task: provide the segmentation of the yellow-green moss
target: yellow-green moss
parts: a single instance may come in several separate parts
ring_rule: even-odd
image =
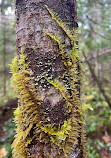
[[[62,55],[63,62],[66,68],[65,71],[67,71],[63,74],[67,73],[69,76],[68,80],[70,85],[70,88],[72,96],[66,95],[67,89],[66,87],[65,89],[63,84],[58,82],[59,78],[54,81],[51,81],[47,79],[55,88],[60,90],[63,96],[68,103],[72,103],[69,105],[72,107],[71,110],[71,129],[68,134],[68,138],[66,142],[67,145],[63,148],[64,152],[66,153],[70,151],[72,147],[72,146],[69,145],[70,141],[72,144],[76,144],[78,142],[77,140],[80,136],[83,155],[84,158],[88,157],[87,151],[85,145],[86,147],[86,137],[84,127],[83,111],[85,107],[86,106],[81,106],[80,103],[79,93],[80,93],[77,87],[81,85],[81,83],[83,75],[83,70],[80,57],[78,53],[78,45],[76,44],[77,40],[78,29],[73,28],[72,32],[68,29],[67,28],[66,24],[63,23],[62,20],[57,17],[56,14],[52,13],[54,12],[47,7],[49,6],[46,6],[47,9],[51,16],[53,20],[55,20],[59,27],[61,27],[64,32],[65,32],[67,36],[70,40],[72,49],[71,50],[71,54],[67,53],[65,50],[65,45],[60,41],[62,41],[60,37],[57,35],[53,35],[49,33],[45,32],[50,38],[57,42],[58,45],[60,50],[60,54]],[[66,58],[67,56],[67,60]]]
[[[17,62],[17,57],[15,57],[11,65],[10,65],[13,75],[11,80],[15,86],[15,89],[14,89],[17,94],[19,100],[18,101],[18,107],[15,111],[14,113],[15,117],[14,120],[17,126],[16,131],[15,139],[12,145],[13,151],[13,157],[24,157],[24,158],[28,155],[27,154],[25,151],[25,150],[29,143],[30,144],[33,138],[31,137],[30,136],[30,132],[33,127],[34,123],[38,123],[40,118],[38,111],[38,106],[40,105],[40,101],[37,96],[36,91],[35,93],[32,77],[31,79],[28,67],[28,63],[26,62],[27,58],[23,53],[23,51],[21,51],[20,58]],[[20,71],[19,69],[20,66]]]
[[[58,139],[59,144],[60,143],[63,141],[65,141],[68,136],[69,132],[71,129],[71,120],[69,119],[68,121],[64,121],[64,124],[60,127],[59,128],[59,129],[54,128],[56,127],[52,128],[52,126],[53,125],[49,124],[47,126],[43,126],[43,128],[41,125],[42,132],[43,131],[48,134],[51,138],[52,142],[55,143]],[[52,137],[53,136],[55,137]]]
[[[15,91],[18,97],[18,108],[14,111],[15,118],[14,120],[17,126],[16,131],[15,139],[12,145],[13,151],[13,157],[22,158],[27,158],[29,155],[28,149],[28,145],[35,139],[43,143],[48,143],[52,145],[55,145],[62,149],[66,158],[72,149],[78,142],[78,139],[80,136],[83,155],[83,158],[87,158],[87,153],[85,145],[86,145],[86,139],[84,127],[83,112],[83,106],[80,105],[80,99],[78,93],[77,86],[80,86],[83,74],[83,70],[81,64],[81,60],[78,51],[78,47],[76,43],[78,30],[74,28],[71,32],[62,21],[46,6],[47,9],[51,16],[53,20],[55,20],[59,27],[61,27],[71,41],[71,52],[70,54],[65,51],[65,45],[61,42],[61,38],[57,35],[54,35],[44,31],[52,40],[56,41],[59,47],[60,53],[65,67],[65,71],[62,77],[59,77],[54,80],[50,80],[44,76],[47,82],[48,82],[53,86],[60,91],[65,101],[66,110],[67,113],[71,113],[69,119],[65,120],[61,126],[58,129],[51,124],[45,124],[45,119],[41,118],[40,109],[44,106],[42,102],[37,95],[35,91],[33,79],[30,74],[29,65],[27,57],[21,49],[20,60],[15,57],[11,65],[10,65],[13,75],[11,80],[15,86]],[[67,85],[59,81],[67,74],[69,75],[67,78],[71,93],[69,93]],[[33,137],[31,134],[31,130],[33,130]]]
[[[71,31],[68,29],[67,30],[66,24],[62,22],[62,21],[59,17],[58,18],[56,14],[54,14],[52,10],[47,7],[49,6],[45,5],[46,8],[49,12],[53,20],[55,20],[59,27],[63,28],[62,29],[67,35],[71,41],[72,45],[73,43],[73,42],[77,36],[78,30],[74,29]]]

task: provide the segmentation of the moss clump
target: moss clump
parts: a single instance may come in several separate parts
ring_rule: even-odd
[[[24,158],[27,156],[26,147],[30,144],[34,137],[33,138],[30,134],[31,129],[32,129],[34,124],[38,124],[40,121],[40,117],[38,112],[38,108],[41,103],[34,89],[34,86],[32,77],[30,75],[28,67],[27,58],[23,53],[23,51],[21,51],[20,59],[17,62],[17,57],[14,58],[12,64],[10,65],[13,75],[11,80],[15,86],[15,89],[14,89],[17,95],[18,99],[18,108],[15,110],[14,115],[15,115],[14,122],[16,123],[17,129],[16,127],[16,132],[15,139],[12,145],[13,151],[13,157],[20,157]]]

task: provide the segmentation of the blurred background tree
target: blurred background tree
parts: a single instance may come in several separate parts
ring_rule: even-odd
[[[12,5],[11,6],[11,1],[3,0],[1,0],[0,5],[0,96],[4,99],[4,97],[8,96],[10,92],[10,77],[9,68],[9,64],[11,61],[14,55],[15,54],[16,54],[15,38],[14,17],[14,9]],[[2,101],[4,102],[4,100]]]
[[[93,111],[88,111],[85,113],[86,123],[86,127],[88,138],[88,147],[90,151],[90,157],[93,158],[99,157],[104,158],[110,158],[111,156],[111,100],[111,41],[111,5],[111,1],[107,0],[78,0],[78,19],[80,31],[79,35],[80,53],[82,57],[83,64],[85,71],[85,76],[83,85],[83,89],[84,93],[83,97],[87,104],[89,104],[93,107]]]
[[[92,158],[111,158],[111,0],[78,0],[78,11],[79,35],[80,54],[85,72],[85,75],[83,83],[83,90],[82,103],[92,105],[93,111],[90,110],[85,112],[84,116],[86,120],[86,127],[88,139],[88,148],[90,152],[89,157]],[[10,0],[0,0],[0,153],[4,152],[0,157],[10,158],[12,157],[11,152],[11,144],[13,140],[14,132],[14,123],[12,122],[13,116],[13,110],[16,106],[17,100],[12,98],[13,92],[13,88],[11,87],[10,80],[11,75],[10,74],[9,64],[15,55],[16,53],[15,33],[14,10],[14,3]]]
[[[9,63],[11,63],[13,57],[15,56],[16,52],[15,36],[15,32],[14,11],[14,5],[11,0],[0,0],[0,158],[5,156],[8,157],[12,157],[11,150],[11,146],[10,144],[12,143],[14,134],[14,124],[12,121],[12,116],[13,118],[12,111],[12,107],[16,106],[15,99],[11,99],[12,97],[13,91],[10,82],[10,78],[11,76],[9,67]]]

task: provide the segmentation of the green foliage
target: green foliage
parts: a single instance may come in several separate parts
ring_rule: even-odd
[[[100,157],[96,150],[93,146],[92,144],[93,144],[91,139],[88,139],[88,142],[87,147],[89,150],[89,157],[92,158],[100,158]]]
[[[10,119],[4,123],[3,131],[6,132],[5,137],[6,140],[7,138],[9,142],[12,142],[13,141],[13,137],[11,136],[14,136],[14,129],[13,129],[15,125],[15,124],[12,119]]]
[[[4,158],[12,158],[12,155],[11,144],[14,139],[14,130],[15,124],[12,119],[11,117],[9,120],[4,123],[5,124],[1,126],[3,126],[3,129],[2,129],[5,133],[2,137],[1,139],[0,137],[0,143],[2,148],[6,148],[7,153],[8,152],[6,157]]]
[[[98,89],[93,87],[94,88],[87,87],[86,90],[86,95],[85,100],[86,98],[86,103],[92,105],[92,106],[94,110],[92,111],[86,111],[84,115],[85,116],[86,124],[86,130],[88,137],[88,142],[87,146],[89,150],[89,157],[92,158],[100,157],[99,154],[100,156],[99,152],[103,152],[105,149],[107,153],[109,152],[110,154],[110,147],[107,146],[111,144],[107,143],[105,143],[102,138],[106,131],[110,134],[111,132],[111,124],[109,123],[110,121],[111,112],[108,106],[104,100],[103,96],[101,94],[99,95]]]
[[[3,146],[7,151],[7,153],[8,151],[7,156],[3,157],[4,158],[12,158],[12,154],[11,145],[10,143],[5,142]]]

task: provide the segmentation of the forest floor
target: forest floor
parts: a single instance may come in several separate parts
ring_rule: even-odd
[[[86,112],[85,116],[86,120],[86,128],[88,141],[88,145],[89,153],[90,153],[89,158],[111,158],[111,130],[106,122],[106,124],[97,123],[99,119],[98,120],[98,116],[94,115],[94,112]],[[14,133],[15,124],[13,121],[13,112],[17,105],[17,99],[13,100],[13,99],[3,106],[0,106],[0,158],[12,158],[11,142],[12,143],[14,139],[15,131]],[[91,118],[92,123],[88,121],[89,119],[87,121],[87,117]],[[94,99],[93,101],[95,102]],[[105,117],[107,118],[106,115]],[[99,110],[100,112],[100,109]]]

